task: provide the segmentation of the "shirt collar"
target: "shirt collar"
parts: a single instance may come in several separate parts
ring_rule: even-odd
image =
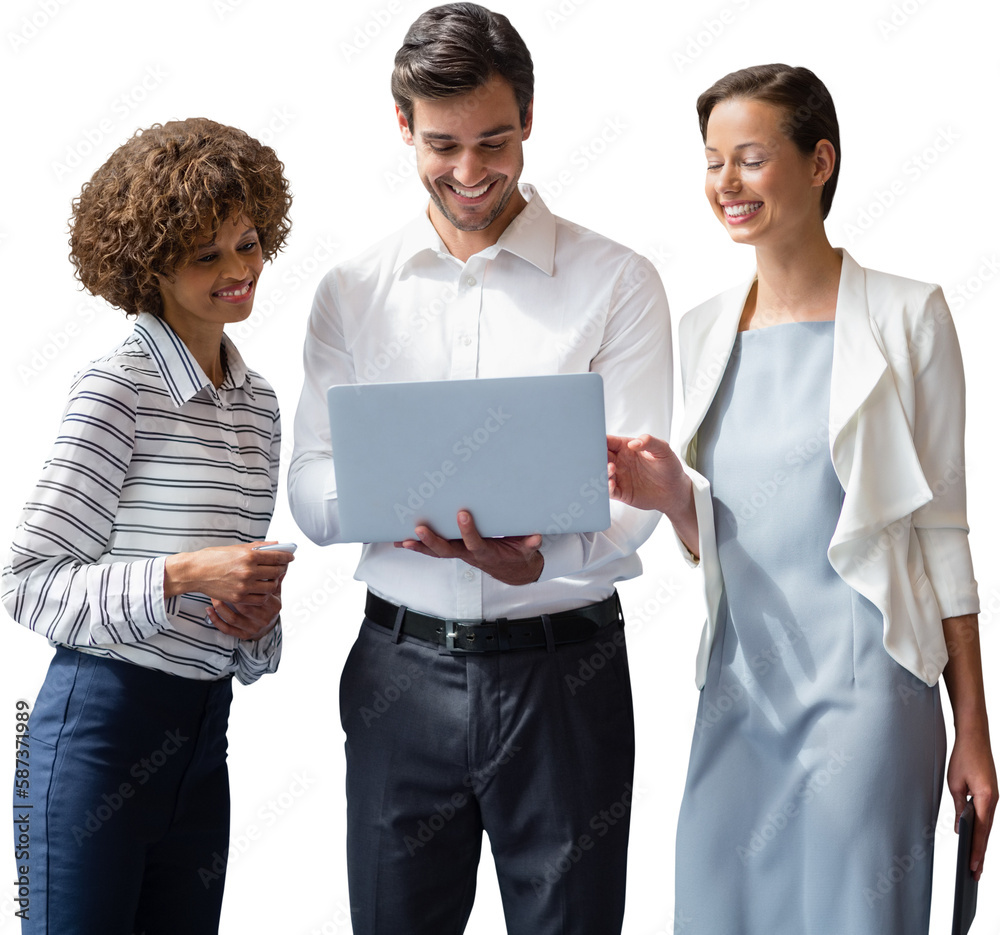
[[[175,405],[180,407],[206,386],[214,398],[218,401],[218,392],[181,338],[161,317],[147,312],[141,312],[135,322],[134,330],[152,358]],[[220,389],[237,388],[245,384],[247,392],[253,396],[248,370],[239,352],[227,336],[223,335],[223,344],[226,350],[228,373]]]
[[[519,189],[527,204],[501,235],[497,243],[480,252],[479,256],[491,259],[504,250],[530,263],[549,276],[553,275],[556,234],[555,218],[544,203],[533,186],[521,182]],[[425,211],[401,231],[399,248],[393,272],[397,272],[425,251],[447,255],[447,249]]]

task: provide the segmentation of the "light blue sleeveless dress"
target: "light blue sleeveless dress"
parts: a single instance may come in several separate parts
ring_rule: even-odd
[[[677,836],[675,932],[684,935],[918,935],[928,932],[934,836],[942,788],[946,743],[939,694],[896,663],[883,648],[881,612],[838,577],[826,555],[840,512],[844,494],[829,458],[828,420],[834,322],[784,324],[738,334],[724,378],[698,435],[698,470],[711,482],[718,546],[725,587],[705,685],[700,700]]]

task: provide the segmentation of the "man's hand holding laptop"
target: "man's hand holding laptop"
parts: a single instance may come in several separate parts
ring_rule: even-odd
[[[439,536],[427,525],[419,525],[414,529],[417,538],[394,542],[396,546],[437,558],[457,558],[506,584],[521,585],[537,581],[545,563],[539,549],[543,537],[539,534],[486,538],[480,535],[470,512],[461,509],[456,515],[461,539],[446,539]]]

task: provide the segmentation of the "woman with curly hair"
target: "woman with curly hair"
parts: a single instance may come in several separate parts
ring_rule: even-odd
[[[276,153],[239,130],[204,119],[190,119],[142,130],[111,155],[73,203],[70,255],[83,286],[136,319],[133,332],[121,345],[76,376],[54,448],[18,525],[3,581],[3,602],[16,621],[47,637],[57,649],[29,720],[30,782],[23,768],[15,776],[15,807],[31,828],[30,891],[21,931],[84,935],[213,933],[218,931],[229,832],[226,732],[233,674],[245,685],[276,669],[280,653],[280,584],[292,556],[288,551],[259,550],[273,512],[281,432],[276,398],[271,386],[247,366],[222,329],[250,316],[264,261],[272,259],[287,237],[290,194]]]

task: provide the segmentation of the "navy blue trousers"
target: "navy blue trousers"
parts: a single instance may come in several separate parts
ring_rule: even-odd
[[[23,935],[209,935],[218,931],[229,835],[229,796],[226,731],[232,693],[231,680],[196,681],[60,648],[54,656],[29,720],[30,782],[27,799],[15,788],[15,813],[26,816],[30,838],[28,863],[30,888]]]
[[[404,637],[397,643],[390,632],[366,620],[345,665],[340,687],[341,719],[347,736],[348,866],[354,935],[459,935],[464,929],[473,904],[483,831],[490,837],[508,931],[512,935],[614,935],[621,932],[634,756],[633,712],[624,634],[618,623],[604,628],[591,640],[557,647],[476,655],[446,655],[429,643]]]

